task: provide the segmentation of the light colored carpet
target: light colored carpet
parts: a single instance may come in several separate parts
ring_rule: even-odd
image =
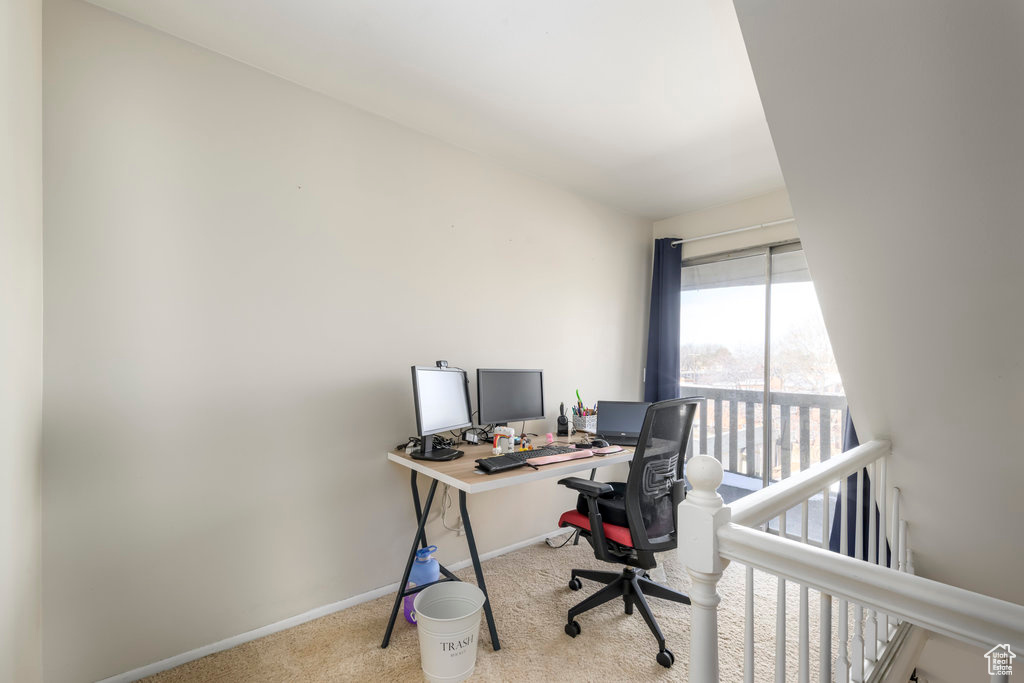
[[[563,632],[567,609],[600,588],[596,583],[584,580],[582,591],[574,592],[567,587],[571,567],[608,570],[614,566],[596,560],[588,544],[553,549],[541,543],[485,562],[484,569],[502,648],[492,652],[485,622],[481,626],[480,644],[474,681],[634,681],[686,680],[688,667],[690,607],[651,598],[649,602],[675,656],[675,665],[667,670],[656,663],[657,646],[638,611],[625,616],[621,600],[612,601],[578,617],[583,633],[573,640]],[[166,671],[146,680],[158,683],[193,681],[226,683],[352,681],[422,681],[416,630],[399,615],[391,645],[383,650],[379,647],[393,599],[392,594]],[[718,587],[722,598],[719,615],[721,681],[742,681],[744,618],[745,568],[735,564],[727,569]],[[755,571],[755,680],[774,681],[776,578]],[[799,587],[787,586],[787,680],[797,680]],[[658,557],[671,587],[688,592],[689,580],[672,552]],[[817,680],[819,598],[810,590],[811,680]],[[472,580],[471,568],[458,573],[464,580]],[[833,600],[833,624],[839,610]]]

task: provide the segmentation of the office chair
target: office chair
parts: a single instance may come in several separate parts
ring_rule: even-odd
[[[621,573],[573,569],[569,586],[574,592],[582,587],[581,577],[607,585],[569,610],[565,633],[574,638],[581,633],[580,626],[575,617],[621,595],[628,615],[636,606],[659,644],[657,662],[668,669],[674,663],[674,656],[665,646],[664,637],[647,603],[646,595],[690,605],[689,596],[650,580],[646,571],[656,566],[654,553],[677,548],[677,507],[686,495],[683,477],[684,459],[697,404],[704,399],[695,397],[656,402],[648,408],[626,482],[605,483],[576,477],[562,479],[558,483],[578,491],[577,508],[561,514],[559,527],[573,526],[591,544],[598,560],[626,565]]]

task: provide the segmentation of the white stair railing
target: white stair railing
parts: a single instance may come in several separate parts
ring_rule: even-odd
[[[872,441],[726,506],[716,491],[723,478],[722,464],[713,457],[698,455],[687,462],[687,476],[693,488],[679,509],[679,554],[693,583],[690,680],[700,683],[718,682],[717,583],[731,560],[746,565],[744,681],[755,681],[754,664],[765,652],[755,653],[753,621],[755,570],[777,576],[775,681],[811,681],[810,588],[819,592],[818,681],[867,682],[902,620],[986,648],[1001,642],[1024,647],[1024,607],[913,575],[906,521],[900,517],[900,490],[886,488],[886,463],[891,451],[888,441]],[[857,556],[851,557],[827,550],[831,492],[838,488],[839,500],[847,500],[849,476],[856,475],[856,515],[840,514],[840,548],[853,538]],[[786,662],[786,581],[799,585],[798,661]],[[821,539],[808,538],[810,500],[821,497]],[[870,493],[879,510],[863,524],[866,468],[871,482]],[[786,514],[799,506],[800,534],[788,532]],[[833,599],[838,600],[837,651],[833,653]],[[865,534],[869,545],[866,557],[862,557]],[[770,529],[770,522],[777,518],[777,529]]]

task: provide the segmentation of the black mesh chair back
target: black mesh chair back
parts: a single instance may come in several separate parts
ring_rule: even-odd
[[[656,402],[648,408],[630,469],[626,487],[625,506],[634,548],[638,550],[661,551],[676,547],[677,508],[686,495],[683,475],[685,454],[697,406],[703,399],[692,397]]]

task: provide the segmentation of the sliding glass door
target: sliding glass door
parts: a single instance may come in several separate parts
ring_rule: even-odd
[[[719,458],[728,472],[769,484],[836,454],[841,446],[843,417],[846,401],[804,255],[798,242],[683,262],[681,302],[681,395],[706,397],[693,428],[693,451]]]

